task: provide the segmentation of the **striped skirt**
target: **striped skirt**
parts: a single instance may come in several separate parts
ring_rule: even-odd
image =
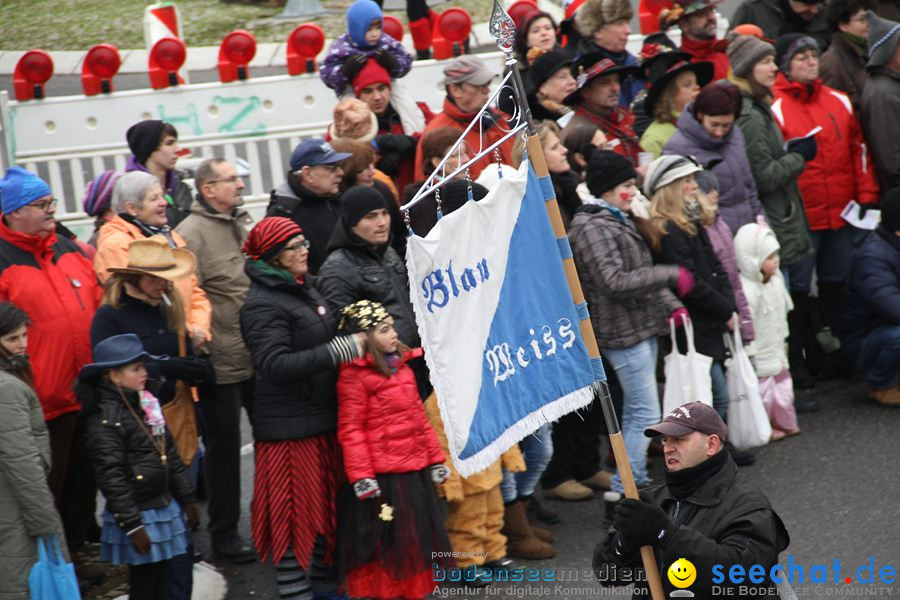
[[[301,567],[307,571],[317,536],[322,536],[325,543],[325,562],[332,565],[335,546],[337,522],[337,495],[344,478],[340,450],[335,432],[301,439],[255,443],[255,478],[251,512],[252,532],[256,548],[262,563],[268,558],[275,564],[280,562],[287,549],[291,548]]]

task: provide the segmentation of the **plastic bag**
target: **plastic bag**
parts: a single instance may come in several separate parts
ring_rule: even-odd
[[[732,356],[725,361],[727,385],[729,394],[728,421],[728,439],[735,448],[746,449],[767,444],[771,437],[772,430],[767,413],[760,394],[759,382],[752,365],[739,336],[739,332],[736,327],[732,335],[726,335],[726,344]]]
[[[696,401],[712,406],[712,385],[710,372],[713,358],[697,353],[694,343],[694,335],[692,321],[687,317],[682,317],[684,330],[687,343],[687,354],[681,354],[678,348],[675,332],[674,322],[670,322],[670,330],[672,350],[665,358],[665,379],[663,410],[664,416],[683,404]]]
[[[32,600],[69,600],[81,598],[79,587],[73,564],[65,561],[58,539],[54,536],[40,536],[37,540],[37,548],[38,560],[32,567],[29,573],[28,583]]]

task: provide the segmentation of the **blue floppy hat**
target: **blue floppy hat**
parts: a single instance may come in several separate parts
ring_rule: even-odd
[[[141,340],[136,334],[129,333],[112,336],[98,343],[93,350],[94,362],[86,365],[82,368],[79,374],[79,379],[91,379],[110,369],[123,366],[141,360],[161,361],[169,358],[165,355],[152,355],[144,350]]]

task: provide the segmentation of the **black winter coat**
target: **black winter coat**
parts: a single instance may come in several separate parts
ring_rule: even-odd
[[[675,589],[666,574],[671,564],[681,557],[694,564],[698,577],[688,588],[699,600],[724,597],[742,598],[747,597],[777,599],[779,595],[770,593],[774,587],[768,577],[771,566],[778,562],[779,553],[788,547],[790,539],[784,524],[760,489],[740,472],[730,456],[725,456],[724,465],[683,501],[676,500],[666,485],[648,490],[653,502],[661,506],[669,516],[671,523],[661,541],[653,546],[667,599]],[[614,551],[619,533],[612,529],[606,541],[595,548],[593,569],[604,586],[627,585],[627,581],[610,579],[613,569],[603,569],[604,565],[637,567],[641,565],[640,555],[621,558]],[[741,586],[729,583],[728,572],[732,565],[742,565],[746,574],[757,563],[766,569],[765,581],[760,586],[771,586],[769,594],[763,589],[754,590],[753,594],[740,595],[739,587],[757,587],[745,578]],[[724,581],[720,584],[712,584],[713,568],[717,563],[723,566]],[[635,585],[634,598],[649,598],[646,583]],[[711,585],[719,585],[724,590],[714,596]]]
[[[880,226],[874,232],[869,233],[853,257],[853,267],[850,272],[841,339],[844,352],[855,364],[865,337],[874,329],[883,326],[900,326],[900,238]]]
[[[690,270],[694,276],[695,284],[692,292],[681,300],[690,315],[693,324],[695,345],[698,352],[718,360],[723,360],[727,357],[723,335],[728,331],[727,322],[737,310],[732,289],[727,276],[713,249],[706,231],[699,222],[693,223],[698,232],[694,237],[689,235],[669,220],[666,224],[667,234],[661,238],[660,247],[654,257],[656,263],[680,265]],[[677,335],[679,347],[682,352],[687,351],[683,328],[678,328]]]
[[[85,437],[94,471],[96,483],[106,500],[106,505],[120,527],[127,532],[141,524],[140,510],[166,507],[173,497],[183,506],[197,501],[185,467],[174,444],[171,434],[165,431],[167,464],[163,464],[160,456],[147,434],[128,409],[118,391],[113,385],[105,382],[99,383],[77,382],[76,393],[83,406],[83,413],[86,423]],[[123,390],[124,395],[138,417],[144,418],[137,392]]]
[[[146,352],[154,355],[179,356],[178,338],[176,333],[169,329],[163,306],[154,307],[123,292],[121,300],[122,307],[117,309],[109,305],[101,305],[94,315],[90,332],[92,347],[96,347],[98,343],[112,336],[128,333],[136,334],[140,339]],[[165,404],[173,399],[175,392],[175,380],[168,380],[162,375],[156,362],[148,362],[146,365],[149,377],[161,383],[157,396],[161,403]],[[190,338],[186,337],[187,356],[193,355]]]
[[[369,300],[381,303],[394,319],[399,338],[406,345],[416,347],[421,345],[410,299],[406,265],[391,246],[374,248],[352,233],[348,233],[339,221],[329,245],[330,254],[321,268],[317,282],[317,288],[327,300],[333,313],[337,315],[342,308],[359,300]]]
[[[325,300],[315,288],[313,278],[308,277],[303,285],[295,281],[287,271],[276,269],[258,261],[247,261],[246,271],[251,280],[250,292],[241,310],[241,329],[255,368],[255,399],[252,425],[255,440],[268,442],[303,438],[336,431],[337,419],[337,362],[327,345],[336,335],[336,322]]]
[[[327,254],[327,245],[339,215],[340,195],[323,197],[316,195],[298,183],[295,176],[289,173],[287,181],[282,183],[271,191],[269,204],[265,216],[278,216],[290,218],[300,226],[306,239],[310,242],[308,261],[309,274],[316,275]]]

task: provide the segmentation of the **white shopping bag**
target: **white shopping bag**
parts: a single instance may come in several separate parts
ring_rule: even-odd
[[[726,376],[729,394],[728,421],[728,439],[736,449],[745,449],[760,446],[768,443],[772,433],[770,422],[760,394],[758,379],[740,338],[739,330],[736,326],[732,335],[726,335],[725,340],[732,357],[726,360]]]
[[[670,323],[670,330],[672,350],[665,358],[665,382],[663,408],[664,416],[683,404],[696,401],[712,406],[712,387],[710,371],[713,358],[700,354],[695,349],[692,323],[689,317],[682,317],[685,336],[687,341],[687,354],[680,354],[677,344],[674,321]]]

